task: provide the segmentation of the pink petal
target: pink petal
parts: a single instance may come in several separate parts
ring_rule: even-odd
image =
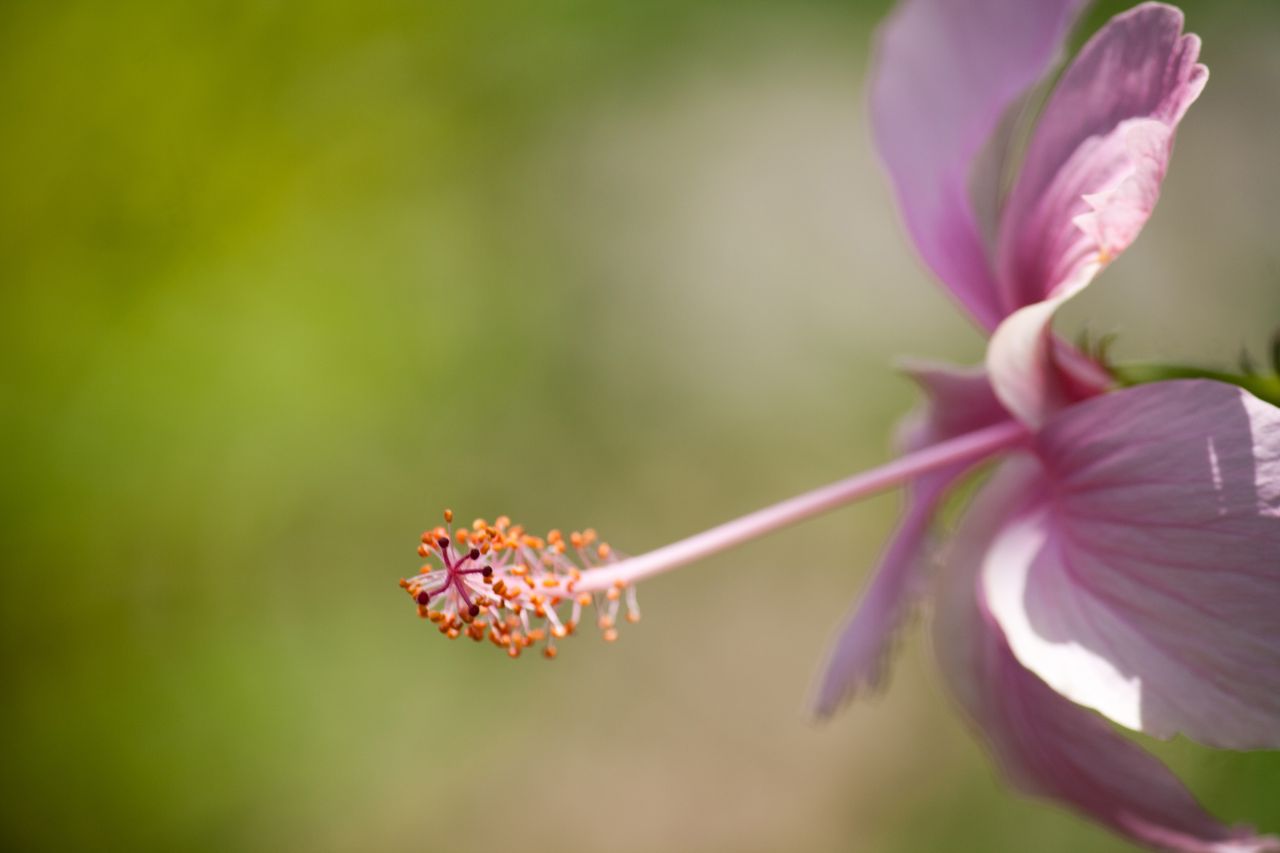
[[[1054,413],[1068,405],[1088,399],[1109,390],[1115,383],[1106,370],[1052,332],[1051,321],[1057,310],[1071,295],[1065,293],[1016,311],[997,328],[988,346],[986,368],[994,393],[1004,407],[1023,423],[1037,428]]]
[[[985,329],[993,329],[1004,315],[969,193],[976,161],[1009,107],[1047,73],[1056,58],[1082,0],[968,0],[904,0],[881,30],[871,91],[871,113],[876,144],[893,182],[905,222],[925,262]]]
[[[1062,293],[1079,291],[1106,264],[1131,244],[1154,208],[1171,152],[1175,126],[1206,83],[1207,70],[1196,62],[1200,42],[1195,35],[1182,35],[1183,15],[1176,7],[1148,2],[1114,18],[1091,39],[1064,74],[1039,121],[1020,175],[1004,211],[998,249],[998,268],[1006,313]]]
[[[1134,240],[1154,209],[1171,154],[1175,126],[1205,85],[1207,70],[1196,62],[1200,40],[1181,33],[1183,14],[1173,7],[1149,2],[1113,19],[1086,46],[1063,76],[1038,126],[1019,179],[1005,209],[998,247],[998,262],[1004,307],[1011,313],[993,335],[987,365],[1000,400],[1023,421],[1036,427],[1061,407],[1082,397],[1059,361],[1060,348],[1052,339],[1050,324],[1057,307],[1088,284],[1099,271]]]
[[[986,607],[976,575],[999,532],[1043,487],[1041,470],[1032,459],[1010,459],[981,494],[964,519],[949,560],[935,627],[936,650],[947,682],[980,733],[1010,783],[1026,794],[1055,801],[1136,842],[1157,849],[1195,853],[1257,853],[1280,850],[1280,839],[1256,836],[1250,828],[1228,828],[1209,815],[1171,772],[1156,759],[1112,730],[1101,718],[1063,698],[1017,661]]]
[[[1010,419],[1010,414],[998,400],[982,365],[966,367],[921,360],[901,360],[897,367],[921,387],[927,402],[909,416],[899,430],[897,438],[901,449],[907,453]]]
[[[1072,402],[1070,390],[1062,380],[1055,358],[1054,337],[1051,330],[1052,317],[1070,294],[1061,295],[1024,307],[1010,315],[995,331],[988,346],[986,365],[995,392],[1004,405],[1021,421],[1033,427],[1038,427],[1055,412]]]
[[[820,678],[813,706],[816,714],[823,717],[832,715],[845,703],[859,694],[881,689],[887,680],[891,652],[904,622],[911,613],[925,586],[930,524],[939,499],[949,480],[923,489],[915,488],[909,493],[907,508],[873,574],[871,582],[856,604],[832,647]]]
[[[1280,747],[1280,410],[1233,386],[1202,380],[1157,383],[1110,394],[1071,407],[1052,419],[1036,438],[1035,448],[1046,469],[1046,489],[998,533],[983,562],[983,585],[992,610],[1019,661],[1064,696],[1130,728],[1164,738],[1180,732],[1207,745],[1237,749]]]
[[[821,676],[813,708],[821,716],[828,716],[859,693],[880,689],[887,679],[889,658],[897,636],[926,585],[930,539],[929,530],[938,501],[966,467],[961,465],[921,477],[908,492],[905,512],[865,591],[839,634]],[[1009,419],[1008,413],[1000,407],[982,370],[918,363],[904,368],[927,394],[928,401],[899,432],[903,451],[912,451]]]

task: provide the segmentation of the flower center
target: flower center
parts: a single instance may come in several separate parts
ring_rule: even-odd
[[[492,524],[479,518],[468,528],[452,529],[453,511],[445,510],[445,525],[423,532],[417,553],[426,560],[417,575],[399,582],[415,601],[420,616],[435,623],[442,634],[454,639],[465,634],[477,642],[487,639],[514,657],[533,644],[543,642],[543,656],[556,657],[555,641],[574,633],[585,609],[595,609],[597,625],[606,641],[614,642],[619,611],[625,602],[627,621],[639,621],[639,611],[634,589],[620,580],[602,591],[578,591],[574,588],[584,572],[618,560],[607,543],[599,542],[595,530],[573,531],[567,537],[559,530],[551,530],[545,537],[531,536],[504,516]]]

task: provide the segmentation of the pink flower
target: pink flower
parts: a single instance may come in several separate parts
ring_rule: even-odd
[[[1179,10],[1150,2],[1116,18],[1091,39],[1058,82],[1036,126],[1011,189],[1000,199],[1018,114],[1056,62],[1082,0],[970,0],[905,0],[882,30],[870,97],[875,140],[895,187],[906,225],[923,259],[981,327],[992,334],[984,369],[962,370],[938,366],[909,369],[931,402],[905,429],[901,444],[909,451],[1013,417],[1034,430],[1063,407],[1107,392],[1111,377],[1049,332],[1053,312],[1134,239],[1155,205],[1178,121],[1203,87],[1208,72],[1196,63],[1199,39],[1183,33]],[[956,466],[916,483],[903,525],[869,593],[867,604],[842,638],[818,699],[819,710],[830,712],[844,695],[881,682],[883,649],[917,582],[927,522],[947,486],[968,468]]]
[[[1163,383],[1104,395],[1086,360],[1053,337],[1049,325],[1055,310],[1134,240],[1154,207],[1170,155],[1175,126],[1207,80],[1195,36],[1183,35],[1181,12],[1150,2],[1115,18],[1089,42],[1059,81],[1041,116],[1010,194],[984,224],[981,200],[996,198],[1000,169],[980,166],[983,156],[999,161],[1008,147],[1006,114],[1049,69],[1080,2],[906,0],[884,30],[871,102],[877,142],[895,185],[905,220],[923,258],[992,338],[984,371],[916,370],[931,406],[905,434],[906,447],[925,447],[1013,415],[1033,431],[1027,445],[1003,466],[958,531],[947,558],[935,637],[948,682],[1017,787],[1064,803],[1141,843],[1164,849],[1226,851],[1280,849],[1278,841],[1218,825],[1159,762],[1113,732],[1090,708],[1129,728],[1163,738],[1181,733],[1212,746],[1245,749],[1280,746],[1280,412],[1236,387],[1202,380]],[[946,487],[963,469],[956,465],[917,481],[904,519],[865,598],[839,639],[820,686],[818,710],[830,714],[846,696],[883,682],[886,648],[922,582],[929,519]]]
[[[904,0],[882,33],[872,99],[875,134],[910,232],[924,260],[992,339],[983,369],[917,366],[911,370],[929,402],[901,431],[902,458],[637,557],[621,559],[591,534],[528,536],[505,520],[427,532],[420,553],[431,561],[405,586],[424,615],[452,637],[488,638],[514,655],[530,644],[571,635],[585,607],[597,606],[597,622],[611,640],[621,600],[636,619],[634,583],[898,484],[910,485],[906,511],[865,596],[838,639],[819,687],[817,709],[827,715],[852,694],[882,684],[894,633],[926,587],[932,518],[951,486],[984,460],[1005,457],[945,549],[934,636],[946,679],[1014,786],[1057,801],[1138,842],[1159,849],[1221,853],[1280,850],[1280,841],[1215,821],[1160,762],[1117,733],[1107,721],[1161,738],[1180,733],[1211,746],[1235,749],[1280,747],[1280,412],[1232,384],[1197,379],[1162,382],[1114,392],[1107,373],[1051,334],[1052,314],[1134,240],[1155,206],[1178,122],[1207,79],[1195,36],[1183,35],[1180,11],[1150,2],[1113,19],[1086,45],[1060,79],[1042,112],[1007,197],[998,192],[1012,159],[1013,115],[1052,69],[1081,0]]]

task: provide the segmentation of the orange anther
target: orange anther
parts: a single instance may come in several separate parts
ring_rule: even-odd
[[[615,581],[597,593],[576,591],[587,569],[598,565],[597,560],[616,562],[619,558],[607,543],[600,542],[594,529],[575,531],[549,530],[544,538],[526,532],[524,526],[512,524],[508,516],[499,516],[494,526],[479,518],[455,530],[452,510],[444,510],[445,525],[423,532],[418,552],[423,559],[417,574],[399,580],[399,586],[415,599],[419,616],[431,621],[441,633],[453,639],[466,636],[478,642],[485,639],[505,649],[510,657],[517,657],[524,649],[536,646],[548,658],[556,657],[555,641],[573,635],[579,625],[560,609],[572,603],[572,616],[581,618],[582,610],[590,606],[604,640],[614,642],[618,637],[617,624],[621,614],[631,623],[640,620],[628,583]],[[436,594],[428,592],[429,578],[442,575],[453,557],[470,561],[467,554],[476,554],[474,576],[468,583],[482,582],[485,586],[482,594],[471,593],[467,602],[442,600],[443,606],[436,604]],[[623,615],[619,606],[625,590],[627,606]],[[530,616],[538,620],[532,628]]]

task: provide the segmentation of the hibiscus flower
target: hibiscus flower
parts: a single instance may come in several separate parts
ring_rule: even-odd
[[[454,531],[451,525],[425,532],[420,552],[430,562],[402,585],[444,634],[490,640],[513,656],[538,641],[550,657],[592,606],[606,639],[615,639],[617,616],[639,619],[634,583],[897,484],[909,487],[905,512],[866,593],[838,638],[819,686],[816,708],[826,715],[857,693],[883,684],[894,635],[929,584],[931,553],[941,551],[934,634],[945,679],[1012,783],[1025,792],[1058,801],[1141,844],[1161,849],[1221,853],[1280,850],[1280,841],[1214,820],[1162,763],[1116,731],[1112,723],[1160,738],[1181,734],[1211,746],[1233,749],[1276,748],[1280,735],[1280,409],[1227,382],[1186,378],[1118,390],[1108,371],[1052,334],[1053,313],[1133,241],[1153,210],[1170,157],[1176,125],[1206,83],[1196,36],[1183,34],[1180,11],[1150,2],[1114,18],[1088,42],[1054,85],[1022,152],[1018,117],[1029,114],[1083,3],[1077,0],[905,0],[882,30],[870,102],[875,135],[908,229],[924,261],[991,339],[983,367],[912,367],[929,401],[902,429],[900,459],[639,556],[622,559],[590,531],[534,537],[504,519]],[[944,548],[934,549],[930,534],[939,506],[959,479],[996,457],[1001,462]]]

